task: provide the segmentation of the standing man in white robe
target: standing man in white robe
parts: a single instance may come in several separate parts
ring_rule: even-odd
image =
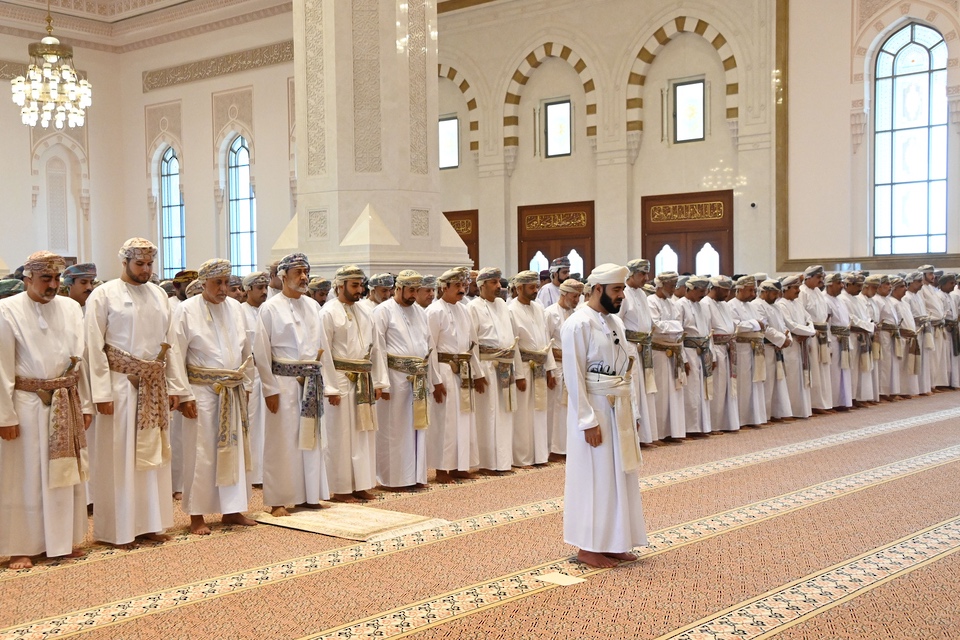
[[[382,389],[381,400],[377,403],[378,427],[376,434],[377,476],[380,484],[391,490],[407,489],[427,486],[428,395],[441,380],[437,374],[435,344],[431,338],[425,313],[415,301],[423,277],[415,270],[403,270],[397,275],[394,296],[376,307],[373,318],[385,352],[389,385]]]
[[[657,419],[655,398],[649,397],[657,392],[653,360],[652,337],[653,326],[647,296],[643,289],[647,281],[650,268],[649,260],[638,258],[627,263],[628,275],[624,292],[624,298],[618,314],[625,327],[628,349],[635,358],[635,368],[632,377],[633,384],[637,387],[636,391],[641,424],[639,435],[641,446],[651,446],[660,438],[657,434]]]
[[[923,275],[918,270],[907,274],[904,280],[906,291],[902,300],[910,309],[918,335],[917,340],[919,347],[919,362],[918,383],[919,395],[931,395],[933,389],[931,368],[935,350],[935,341],[933,337],[933,328],[930,322],[929,312],[924,299],[921,295],[923,284]]]
[[[553,356],[553,344],[547,324],[544,308],[535,298],[539,287],[539,277],[536,272],[527,270],[519,273],[513,278],[518,295],[506,305],[510,313],[528,383],[527,390],[517,394],[517,410],[514,415],[513,452],[515,467],[526,468],[547,463],[549,456],[549,431],[547,405],[549,392],[557,387],[557,381],[553,373],[558,367]]]
[[[205,514],[220,513],[224,524],[252,526],[256,523],[242,514],[249,505],[250,485],[247,474],[249,452],[247,399],[252,383],[252,345],[248,339],[241,303],[229,296],[231,272],[230,261],[214,258],[201,264],[198,278],[203,284],[203,293],[179,305],[174,314],[173,331],[178,353],[183,359],[192,393],[181,400],[180,409],[183,415],[184,455],[184,487],[182,508],[190,517],[190,533],[209,536],[210,530],[203,519]]]
[[[787,276],[782,281],[782,297],[775,302],[783,317],[785,325],[791,336],[791,344],[783,350],[785,372],[792,417],[807,419],[812,415],[810,390],[811,368],[811,351],[812,339],[816,334],[811,318],[799,300],[802,275]]]
[[[778,281],[768,279],[759,283],[759,296],[748,304],[754,306],[765,325],[764,336],[764,348],[766,376],[764,383],[765,408],[768,418],[774,422],[793,417],[786,374],[784,350],[792,346],[792,338],[780,308],[775,305],[780,296],[780,285]]]
[[[688,367],[687,382],[684,388],[686,431],[688,435],[706,435],[712,432],[712,419],[710,403],[713,393],[713,358],[710,321],[707,310],[699,304],[705,296],[709,281],[699,276],[692,276],[687,279],[685,296],[677,303],[684,332],[683,342]]]
[[[0,555],[10,556],[9,568],[15,570],[33,567],[31,555],[79,557],[84,554],[75,548],[82,542],[87,530],[85,485],[88,469],[85,433],[91,422],[93,409],[83,363],[84,341],[81,308],[71,299],[56,295],[65,263],[62,257],[44,250],[30,255],[23,267],[25,291],[0,302],[0,478]]]
[[[260,305],[254,347],[254,358],[261,380],[265,407],[263,487],[264,510],[277,517],[289,516],[288,505],[320,510],[320,501],[329,499],[328,468],[325,452],[329,439],[322,427],[323,406],[320,396],[322,387],[332,375],[332,368],[321,368],[320,355],[328,350],[325,336],[321,330],[319,308],[307,295],[310,266],[304,253],[285,255],[278,264],[277,272],[282,284],[281,293],[269,298]]]
[[[577,559],[593,567],[612,568],[620,561],[636,560],[633,548],[648,544],[638,480],[641,458],[637,437],[638,419],[633,410],[635,387],[629,380],[632,362],[626,345],[615,336],[624,334],[624,325],[616,314],[623,299],[627,268],[612,264],[596,267],[587,279],[591,297],[564,325],[561,331],[564,371],[569,390],[567,459],[565,488],[564,541],[579,548]]]
[[[569,278],[571,264],[568,256],[561,256],[552,261],[549,269],[550,281],[538,290],[536,300],[545,308],[546,308],[556,303],[560,296],[560,285]]]
[[[756,281],[754,276],[743,276],[737,280],[735,287],[735,297],[726,302],[737,327],[736,337],[737,355],[737,391],[740,426],[759,427],[768,421],[765,397],[765,383],[767,378],[765,350],[763,342],[766,325],[755,307],[749,304],[756,296]]]
[[[178,411],[170,411],[170,423],[169,436],[171,451],[171,485],[174,499],[178,500],[182,499],[183,483],[183,454],[182,431],[183,415]],[[197,270],[182,270],[176,274],[173,280],[173,284],[176,290],[176,295],[168,299],[172,316],[173,311],[183,302],[187,300],[187,289],[190,284],[197,280]],[[92,453],[95,448],[91,448]]]
[[[560,284],[560,296],[556,302],[545,310],[548,336],[553,340],[552,353],[558,368],[553,372],[556,385],[547,393],[547,410],[549,461],[553,462],[562,461],[566,454],[566,433],[567,392],[564,383],[562,368],[561,327],[574,312],[582,296],[583,284],[576,280],[568,279]]]
[[[933,336],[933,349],[925,357],[929,356],[931,388],[944,390],[949,388],[950,361],[945,325],[946,310],[943,305],[937,280],[942,273],[938,273],[930,264],[920,266],[917,270],[921,273],[923,285],[918,295],[923,299],[929,318],[929,330]]]
[[[900,329],[902,322],[898,307],[898,300],[892,296],[893,286],[893,277],[881,276],[881,281],[875,298],[879,306],[880,318],[878,328],[881,343],[879,367],[879,379],[880,399],[886,401],[896,401],[900,399],[900,379],[901,361],[904,356],[904,345],[901,335]]]
[[[845,305],[850,319],[850,368],[853,402],[854,406],[860,408],[872,401],[874,395],[872,372],[874,367],[872,357],[872,345],[875,326],[859,295],[862,290],[865,278],[856,272],[850,272],[843,277],[843,289],[837,297]]]
[[[474,391],[482,396],[487,390],[487,381],[482,371],[478,354],[476,332],[467,307],[459,303],[463,299],[469,280],[469,270],[464,266],[446,271],[439,279],[441,297],[434,301],[426,311],[431,340],[436,346],[436,371],[441,383],[435,384],[430,401],[430,427],[427,433],[427,465],[436,469],[436,482],[445,484],[453,482],[455,478],[470,479],[475,477],[470,470],[479,466]]]
[[[482,370],[490,386],[488,392],[477,397],[477,431],[481,474],[494,475],[510,471],[513,463],[513,431],[518,392],[527,392],[527,379],[523,369],[518,344],[507,304],[500,296],[500,269],[487,267],[481,270],[476,279],[479,287],[479,296],[468,305],[477,336]]]
[[[92,398],[97,410],[97,447],[91,465],[97,469],[92,483],[95,507],[93,534],[96,540],[122,546],[131,545],[138,536],[153,541],[170,540],[163,532],[173,524],[169,429],[169,412],[178,408],[180,397],[190,393],[182,363],[171,340],[172,315],[166,293],[149,282],[158,248],[144,238],[131,238],[120,248],[119,257],[123,265],[121,277],[98,286],[88,298],[84,321],[86,336],[86,359],[89,364]]]
[[[377,418],[375,404],[380,398],[383,389],[389,387],[385,358],[381,350],[382,341],[377,333],[374,316],[358,303],[363,286],[364,274],[356,265],[346,265],[337,270],[334,282],[337,297],[327,302],[320,311],[323,339],[327,347],[322,357],[324,369],[325,396],[329,404],[325,415],[326,463],[332,499],[341,502],[369,501],[374,496],[368,491],[376,486],[377,457],[376,442]]]
[[[686,381],[686,366],[682,340],[683,328],[673,297],[679,275],[675,272],[663,272],[655,278],[656,293],[647,298],[652,324],[652,339],[653,361],[657,391],[655,398],[657,426],[656,438],[668,442],[680,442],[685,438],[686,432],[683,385]]]
[[[377,306],[388,300],[394,295],[395,281],[394,276],[388,273],[383,273],[372,276],[367,283],[368,294],[366,298],[361,299],[358,304],[372,316],[373,312]]]
[[[823,267],[819,265],[812,265],[805,270],[803,284],[800,288],[800,300],[812,320],[816,333],[816,338],[811,347],[811,406],[814,414],[833,413],[833,404],[830,359],[830,336],[828,320],[829,311],[825,295],[820,288],[825,274]]]
[[[950,295],[955,291],[957,276],[953,273],[946,273],[938,278],[938,291],[944,311],[944,321],[945,327],[944,340],[946,344],[946,358],[949,371],[948,380],[948,386],[953,389],[960,388],[960,332],[958,332],[958,312],[954,297]]]
[[[899,361],[900,398],[911,398],[920,394],[920,383],[919,378],[922,353],[922,337],[914,319],[913,312],[905,299],[907,288],[905,279],[898,277],[890,277],[892,305],[900,319],[899,336],[902,340],[902,356]]]
[[[870,348],[870,374],[872,395],[866,402],[874,405],[879,403],[880,399],[879,374],[880,369],[881,345],[880,311],[881,303],[877,295],[878,290],[883,278],[880,274],[873,274],[864,278],[860,292],[857,296],[866,318],[874,325],[874,331],[868,343]]]
[[[718,275],[710,278],[707,294],[700,301],[710,326],[713,360],[713,390],[710,402],[711,418],[711,426],[714,432],[737,432],[740,427],[736,372],[736,335],[737,327],[729,307],[726,302],[735,283],[727,276]]]
[[[853,405],[851,368],[854,364],[850,346],[850,317],[845,305],[838,299],[843,287],[841,274],[832,272],[824,276],[824,291],[827,304],[830,329],[831,374],[833,409],[839,411],[846,411]]]
[[[262,488],[263,480],[263,455],[265,432],[265,410],[262,383],[258,369],[254,365],[253,369],[248,369],[252,374],[251,394],[248,402],[249,420],[250,468],[248,479],[255,488]],[[258,326],[259,308],[266,301],[269,278],[267,272],[251,272],[244,277],[242,283],[247,298],[241,306],[244,315],[247,338],[251,346],[255,345]]]
[[[436,276],[432,275],[425,275],[421,281],[421,285],[416,294],[416,302],[419,307],[425,310],[431,305],[436,298],[438,285],[438,280]]]

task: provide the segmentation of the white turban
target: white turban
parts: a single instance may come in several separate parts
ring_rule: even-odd
[[[628,271],[627,267],[611,263],[606,263],[595,267],[588,277],[587,282],[588,286],[615,284],[624,284]]]

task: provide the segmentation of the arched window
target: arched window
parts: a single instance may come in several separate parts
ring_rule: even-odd
[[[874,255],[946,252],[947,184],[947,110],[946,87],[947,47],[941,34],[928,26],[912,23],[898,30],[885,41],[877,55],[875,81]]]
[[[231,145],[228,152],[228,174],[229,212],[228,219],[229,257],[234,275],[243,275],[256,270],[256,203],[250,175],[250,155],[248,143],[243,136],[238,136]]]
[[[180,184],[180,165],[175,150],[171,147],[164,152],[160,162],[160,226],[162,279],[172,279],[178,271],[185,270],[185,237],[184,206]]]

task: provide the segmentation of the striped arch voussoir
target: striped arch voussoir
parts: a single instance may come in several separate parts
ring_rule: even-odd
[[[519,107],[521,94],[534,69],[540,66],[547,57],[556,57],[562,59],[571,65],[580,77],[585,94],[586,104],[586,135],[592,138],[597,136],[597,95],[595,83],[591,71],[584,60],[568,46],[553,42],[548,42],[531,51],[520,64],[512,76],[504,101],[504,147],[519,147]]]
[[[728,41],[717,29],[705,21],[691,17],[677,17],[660,27],[642,46],[633,63],[628,80],[627,93],[627,131],[642,131],[644,126],[643,117],[643,99],[646,77],[652,63],[663,48],[679,33],[696,33],[711,43],[723,63],[726,83],[725,91],[726,117],[730,121],[738,118],[739,88],[737,61]]]
[[[478,105],[475,92],[473,88],[455,68],[442,64],[438,64],[438,76],[442,79],[447,79],[453,82],[462,93],[467,105],[469,113],[469,142],[471,151],[479,151],[479,134]]]

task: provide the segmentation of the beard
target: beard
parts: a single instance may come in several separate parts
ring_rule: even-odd
[[[150,280],[151,274],[147,272],[144,272],[136,276],[128,266],[125,267],[127,276],[134,282],[141,284],[145,284]],[[183,289],[185,290],[185,286]]]
[[[619,311],[621,304],[620,300],[615,301],[607,294],[605,286],[600,299],[601,306],[610,314],[615,314]]]

